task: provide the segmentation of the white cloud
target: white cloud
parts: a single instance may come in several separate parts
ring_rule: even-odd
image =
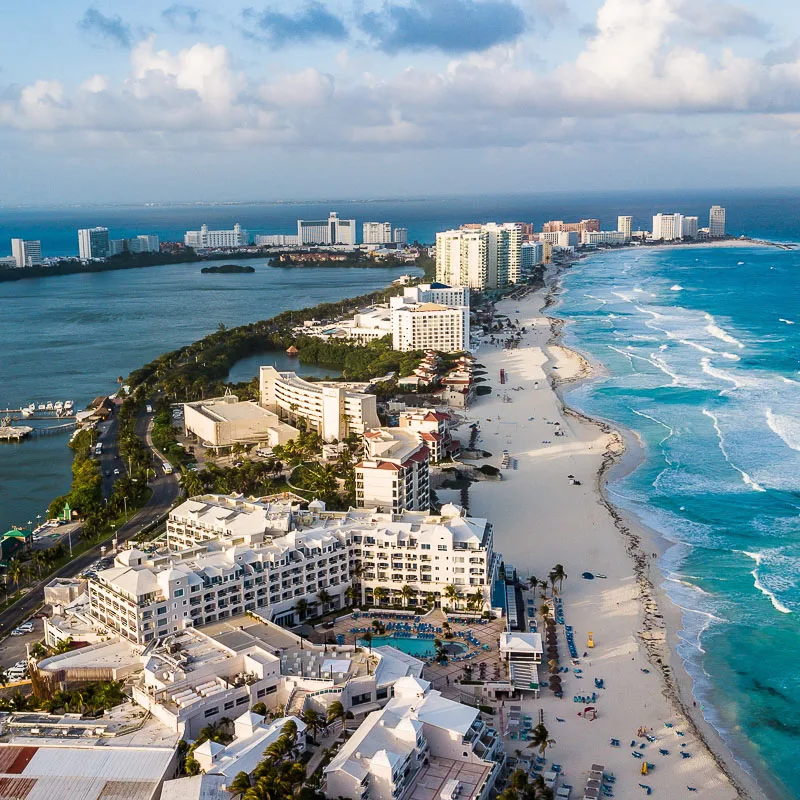
[[[765,61],[738,55],[731,49],[706,51],[697,35],[740,35],[756,24],[746,11],[718,0],[632,0],[605,0],[582,50],[575,60],[550,71],[532,68],[529,48],[523,43],[499,46],[450,61],[439,70],[408,67],[388,77],[367,73],[357,76],[345,50],[333,61],[340,77],[312,68],[248,78],[237,70],[227,47],[202,42],[176,52],[157,48],[155,36],[140,42],[131,50],[129,76],[116,84],[96,74],[72,92],[56,81],[38,81],[0,100],[0,127],[53,134],[63,130],[112,142],[117,147],[144,148],[180,147],[182,143],[211,147],[336,145],[341,148],[520,147],[536,141],[570,142],[590,131],[608,138],[633,135],[644,139],[662,135],[667,118],[708,120],[708,115],[750,115],[757,127],[763,115],[784,114],[772,131],[793,130],[800,110],[800,53]],[[636,124],[621,124],[622,115]],[[691,25],[686,20],[698,8]]]

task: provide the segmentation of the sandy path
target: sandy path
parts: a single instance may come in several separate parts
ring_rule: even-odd
[[[566,781],[580,798],[591,763],[603,763],[618,778],[614,787],[614,798],[640,798],[647,795],[639,783],[651,787],[653,797],[733,799],[739,794],[664,692],[661,674],[648,660],[638,635],[645,617],[633,561],[626,552],[626,542],[598,495],[596,478],[608,448],[619,448],[619,438],[598,425],[562,411],[561,402],[547,379],[548,373],[566,381],[586,369],[579,356],[559,346],[549,346],[551,320],[543,315],[544,292],[497,305],[499,310],[528,328],[519,348],[509,352],[486,343],[477,353],[495,393],[478,399],[468,413],[481,424],[480,446],[493,454],[488,462],[499,466],[503,448],[516,459],[516,469],[503,472],[503,482],[476,482],[470,489],[470,514],[489,518],[495,524],[495,546],[523,577],[534,575],[543,580],[556,562],[563,564],[568,578],[562,589],[566,623],[574,627],[576,643],[581,654],[592,630],[596,647],[580,660],[581,677],[564,675],[565,699],[559,701],[547,690],[540,701],[528,700],[522,704],[535,720],[539,707],[545,711],[545,723],[557,743],[547,755],[562,766]],[[584,705],[572,702],[575,694],[592,694],[595,677],[604,678],[606,689],[598,692],[598,718],[592,723],[577,715]],[[640,725],[651,729],[658,742],[637,746],[646,740],[635,736]],[[559,648],[563,665],[568,654],[561,625]],[[606,579],[582,580],[583,571],[608,575]],[[656,765],[646,777],[639,774],[644,760]],[[632,756],[631,740],[638,740],[636,750],[646,757],[642,761]],[[512,755],[521,745],[507,739],[507,751]],[[499,369],[506,369],[506,386],[499,386]],[[554,436],[559,421],[567,436]],[[610,738],[620,739],[621,748],[610,747]],[[566,476],[573,475],[582,482],[572,486]],[[651,620],[658,611],[650,604]]]

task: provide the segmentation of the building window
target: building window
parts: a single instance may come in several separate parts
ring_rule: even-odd
[[[157,613],[158,615],[162,615],[167,613],[167,609],[166,606],[162,606],[157,609]]]
[[[210,708],[205,710],[204,715],[205,718],[209,718],[219,713],[219,707],[212,707]]]
[[[184,594],[184,590],[182,589],[176,589],[174,593],[174,597],[178,598],[183,596]]]
[[[351,699],[351,704],[353,706],[370,702],[371,698],[371,693],[366,693],[359,695],[354,695]]]
[[[237,698],[235,703],[237,707],[247,703],[249,698],[247,697],[249,696],[242,696],[244,697]]]
[[[224,710],[229,710],[234,708],[234,701],[229,701],[224,704]]]

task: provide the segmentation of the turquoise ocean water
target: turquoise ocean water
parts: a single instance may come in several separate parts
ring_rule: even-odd
[[[565,273],[557,315],[568,321],[565,341],[604,365],[608,374],[569,393],[567,402],[583,411],[620,423],[639,434],[646,459],[635,471],[610,485],[610,499],[662,534],[671,544],[660,562],[668,595],[684,610],[679,652],[695,682],[695,698],[741,762],[763,785],[775,781],[778,796],[798,797],[793,785],[800,759],[800,725],[796,719],[800,700],[800,606],[800,252],[765,248],[674,248],[609,253],[589,258]]]

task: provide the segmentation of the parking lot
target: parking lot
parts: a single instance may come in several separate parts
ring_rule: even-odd
[[[32,632],[20,636],[8,635],[0,643],[0,668],[7,671],[16,663],[25,659],[27,652],[27,645],[32,645],[36,642],[42,640],[44,635],[43,630],[43,620],[32,618],[33,628]]]

